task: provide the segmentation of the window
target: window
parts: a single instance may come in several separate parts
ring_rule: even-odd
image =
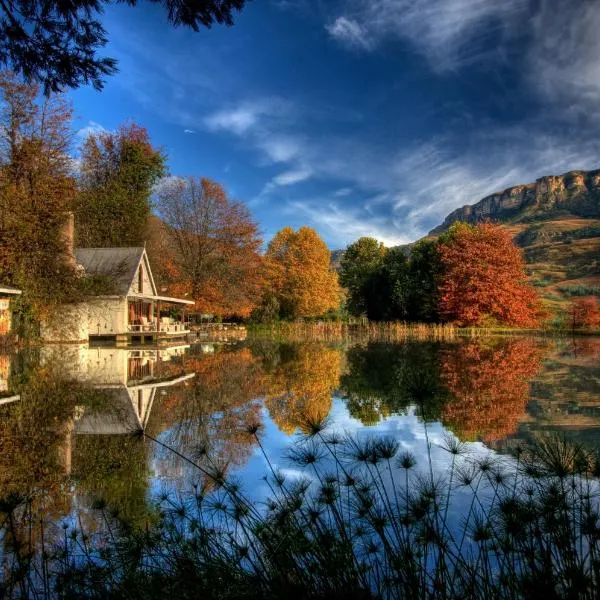
[[[143,293],[143,265],[140,264],[138,272],[138,291],[139,293]]]

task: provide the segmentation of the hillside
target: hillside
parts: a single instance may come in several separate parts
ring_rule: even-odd
[[[513,187],[485,198],[473,205],[463,207],[451,212],[441,225],[430,232],[430,237],[445,231],[453,222],[462,221],[473,223],[489,220],[503,224],[512,234],[516,243],[523,249],[531,282],[538,287],[549,308],[555,310],[563,308],[570,297],[578,295],[600,295],[600,170],[588,171],[573,171],[560,176],[545,176],[532,183]]]

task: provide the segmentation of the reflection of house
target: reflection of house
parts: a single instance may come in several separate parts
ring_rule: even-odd
[[[189,346],[185,345],[155,349],[130,349],[110,347],[99,347],[91,348],[86,345],[70,346],[47,346],[42,349],[42,363],[53,369],[63,369],[60,376],[74,379],[91,387],[98,395],[92,395],[89,405],[77,406],[71,424],[66,431],[64,464],[70,472],[73,435],[126,435],[145,430],[156,396],[166,388],[182,385],[188,380],[194,377],[194,373],[185,374],[177,361]]]
[[[11,394],[9,387],[9,379],[11,372],[11,355],[2,353],[0,353],[0,406],[18,400],[20,396]]]
[[[0,336],[8,334],[11,330],[12,320],[11,301],[17,296],[21,295],[21,290],[10,286],[0,284]]]
[[[161,308],[191,305],[191,301],[158,295],[145,249],[141,248],[79,248],[74,251],[74,259],[81,267],[86,276],[99,279],[110,293],[97,295],[76,304],[63,306],[60,314],[50,323],[45,323],[42,329],[42,337],[47,341],[86,341],[90,339],[138,343],[183,337],[188,333],[183,318],[183,309],[179,320],[161,315]]]

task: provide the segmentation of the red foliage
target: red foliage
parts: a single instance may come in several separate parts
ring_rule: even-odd
[[[597,297],[590,296],[576,298],[572,301],[569,310],[569,320],[570,324],[573,329],[581,329],[588,328],[592,329],[600,327],[600,303]]]
[[[543,349],[533,340],[519,339],[492,346],[473,341],[451,349],[443,355],[441,366],[441,376],[453,398],[443,408],[442,421],[462,439],[472,440],[480,438],[486,441],[500,440],[515,432],[519,422],[525,414],[529,395],[529,381],[540,369]]]
[[[478,326],[493,322],[523,327],[534,327],[539,323],[541,312],[539,300],[535,291],[526,281],[523,258],[520,250],[514,245],[508,232],[497,225],[485,223],[474,226],[459,222],[449,232],[440,238],[439,250],[443,273],[440,282],[440,292],[439,311],[442,318],[462,326]]]

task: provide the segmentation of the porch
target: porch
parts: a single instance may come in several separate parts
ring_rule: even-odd
[[[163,296],[127,296],[127,332],[133,334],[143,334],[154,333],[161,334],[165,337],[186,335],[190,332],[185,319],[185,305],[194,305],[193,301]],[[174,308],[176,308],[177,315],[173,316]],[[169,315],[162,314],[168,310]]]

